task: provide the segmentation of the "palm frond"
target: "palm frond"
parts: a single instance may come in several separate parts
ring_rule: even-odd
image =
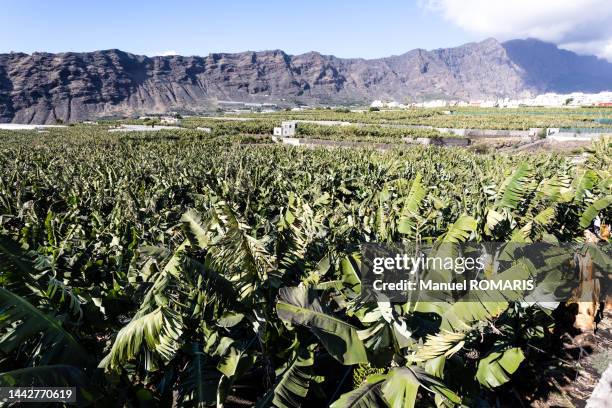
[[[214,209],[224,232],[216,238],[214,243],[210,246],[209,251],[212,261],[219,268],[225,270],[229,279],[233,281],[239,280],[244,283],[241,297],[246,297],[251,293],[257,282],[265,279],[269,270],[273,268],[274,257],[267,252],[265,245],[265,241],[255,238],[248,233],[250,228],[240,220],[234,210],[228,205],[220,202]]]
[[[422,183],[422,177],[420,173],[418,173],[412,183],[408,196],[403,201],[403,206],[398,223],[398,232],[405,234],[411,234],[415,224],[415,220],[422,206],[423,201],[426,195],[426,191]]]
[[[182,224],[182,229],[192,246],[201,249],[205,248],[208,246],[211,236],[202,224],[202,216],[195,210],[191,209],[183,214],[180,220]]]
[[[12,240],[4,236],[0,236],[0,284],[4,287],[11,285],[16,285],[22,288],[24,284],[31,284],[35,282],[38,273],[32,255],[23,250],[19,245]]]
[[[525,196],[528,192],[527,187],[531,180],[532,174],[530,167],[527,163],[521,163],[516,169],[513,174],[509,176],[504,180],[499,189],[499,196],[496,202],[496,207],[512,210],[516,209]]]
[[[130,361],[143,352],[153,353],[164,361],[168,361],[173,358],[180,345],[180,339],[182,332],[180,315],[170,309],[160,307],[151,312],[143,315],[137,315],[124,327],[118,333],[109,354],[103,359],[99,366],[103,368],[115,369]],[[147,370],[152,371],[156,369],[155,363],[148,358],[145,363]]]
[[[448,227],[447,232],[438,239],[439,242],[454,243],[463,242],[469,238],[472,233],[476,230],[477,226],[477,221],[472,217],[467,215],[463,215],[456,220],[453,224]]]
[[[287,322],[308,327],[320,340],[330,354],[343,364],[348,365],[367,361],[366,351],[362,342],[359,338],[356,327],[325,312],[318,300],[314,292],[304,286],[281,288],[276,308],[279,318]]]
[[[90,358],[88,354],[74,337],[62,327],[61,322],[54,316],[42,312],[25,299],[4,288],[0,288],[0,330],[3,334],[0,340],[0,348],[4,353],[8,353],[20,347],[28,341],[40,341],[42,351],[40,355],[44,363],[49,364],[56,362],[73,363],[79,365],[86,364]]]
[[[596,201],[592,204],[587,207],[583,212],[580,217],[580,226],[583,228],[588,228],[592,223],[595,218],[601,211],[605,209],[612,204],[612,195],[608,195]]]
[[[574,201],[579,203],[583,201],[596,184],[598,179],[597,173],[593,170],[587,169],[588,170],[581,171],[576,178],[572,182],[571,186],[574,192]]]
[[[189,361],[180,376],[178,386],[180,406],[195,407],[202,407],[214,405],[217,397],[217,386],[220,379],[220,375],[212,364],[208,361],[207,355],[203,352],[201,343],[193,343],[189,352]]]
[[[368,376],[364,382],[356,389],[341,395],[341,397],[330,405],[330,408],[373,408],[386,406],[386,402],[382,399],[381,388],[386,377],[383,375],[378,374]]]
[[[294,408],[303,406],[303,400],[307,395],[314,375],[312,369],[314,362],[313,347],[299,347],[294,353],[291,359],[282,367],[277,372],[277,376],[278,380],[268,394],[257,403],[257,407],[266,407],[271,405],[276,407],[285,408]]]
[[[72,289],[62,282],[52,276],[48,282],[47,288],[44,294],[50,300],[57,303],[59,307],[66,307],[72,316],[75,316],[80,321],[83,316],[82,302]]]
[[[501,352],[493,352],[479,361],[476,376],[477,380],[484,386],[488,388],[493,388],[502,385],[510,380],[509,375],[513,374],[518,368],[521,363],[525,358],[524,354],[520,348],[512,348]]]

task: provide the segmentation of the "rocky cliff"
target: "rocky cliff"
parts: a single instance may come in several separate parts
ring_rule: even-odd
[[[489,39],[453,48],[429,51],[417,49],[398,56],[378,59],[342,59],[313,52],[293,56],[280,51],[245,52],[233,54],[221,53],[200,57],[168,56],[151,58],[114,50],[79,53],[0,54],[0,122],[31,123],[51,123],[57,120],[76,121],[114,115],[130,115],[147,112],[200,111],[214,106],[217,101],[225,101],[327,104],[368,103],[375,99],[390,99],[401,101],[441,98],[467,99],[523,96],[544,92],[599,91],[612,89],[612,64],[594,57],[583,57],[536,40],[516,40],[504,43]]]

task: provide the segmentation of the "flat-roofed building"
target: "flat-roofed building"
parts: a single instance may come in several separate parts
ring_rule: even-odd
[[[297,126],[297,122],[295,121],[286,121],[282,122],[281,127],[275,127],[273,132],[274,136],[289,137],[294,137],[296,134]]]

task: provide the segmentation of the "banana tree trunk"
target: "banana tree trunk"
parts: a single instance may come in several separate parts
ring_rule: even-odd
[[[579,274],[579,285],[574,291],[572,303],[577,303],[578,307],[578,312],[575,319],[574,327],[584,332],[594,331],[596,327],[595,318],[599,306],[600,290],[600,284],[599,279],[594,278],[593,267],[593,259],[588,251],[583,254],[576,254],[575,259]],[[596,244],[600,239],[589,231],[585,231],[586,244]]]

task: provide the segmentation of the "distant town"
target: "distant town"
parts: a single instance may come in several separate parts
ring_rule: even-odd
[[[376,100],[371,103],[371,108],[394,108],[399,109],[413,107],[426,107],[430,108],[441,107],[467,107],[471,106],[478,107],[488,107],[515,108],[532,106],[547,107],[612,107],[612,92],[602,92],[593,94],[578,92],[567,94],[547,93],[538,95],[534,97],[518,99],[502,98],[495,100],[476,100],[472,101],[439,99],[405,104],[394,101],[388,101]]]
[[[536,96],[517,99],[504,98],[483,100],[435,99],[418,102],[400,102],[392,100],[375,100],[369,105],[369,109],[400,109],[417,108],[470,107],[493,108],[547,107],[554,108],[606,107],[612,107],[612,91],[607,92],[591,93],[576,92],[567,94],[549,93],[541,94]],[[260,103],[233,101],[218,101],[216,105],[218,110],[228,113],[271,112],[282,110],[302,111],[315,108],[315,106],[302,105],[291,107],[274,103]],[[363,106],[330,106],[330,108],[348,108],[354,111],[362,110],[367,107]]]

